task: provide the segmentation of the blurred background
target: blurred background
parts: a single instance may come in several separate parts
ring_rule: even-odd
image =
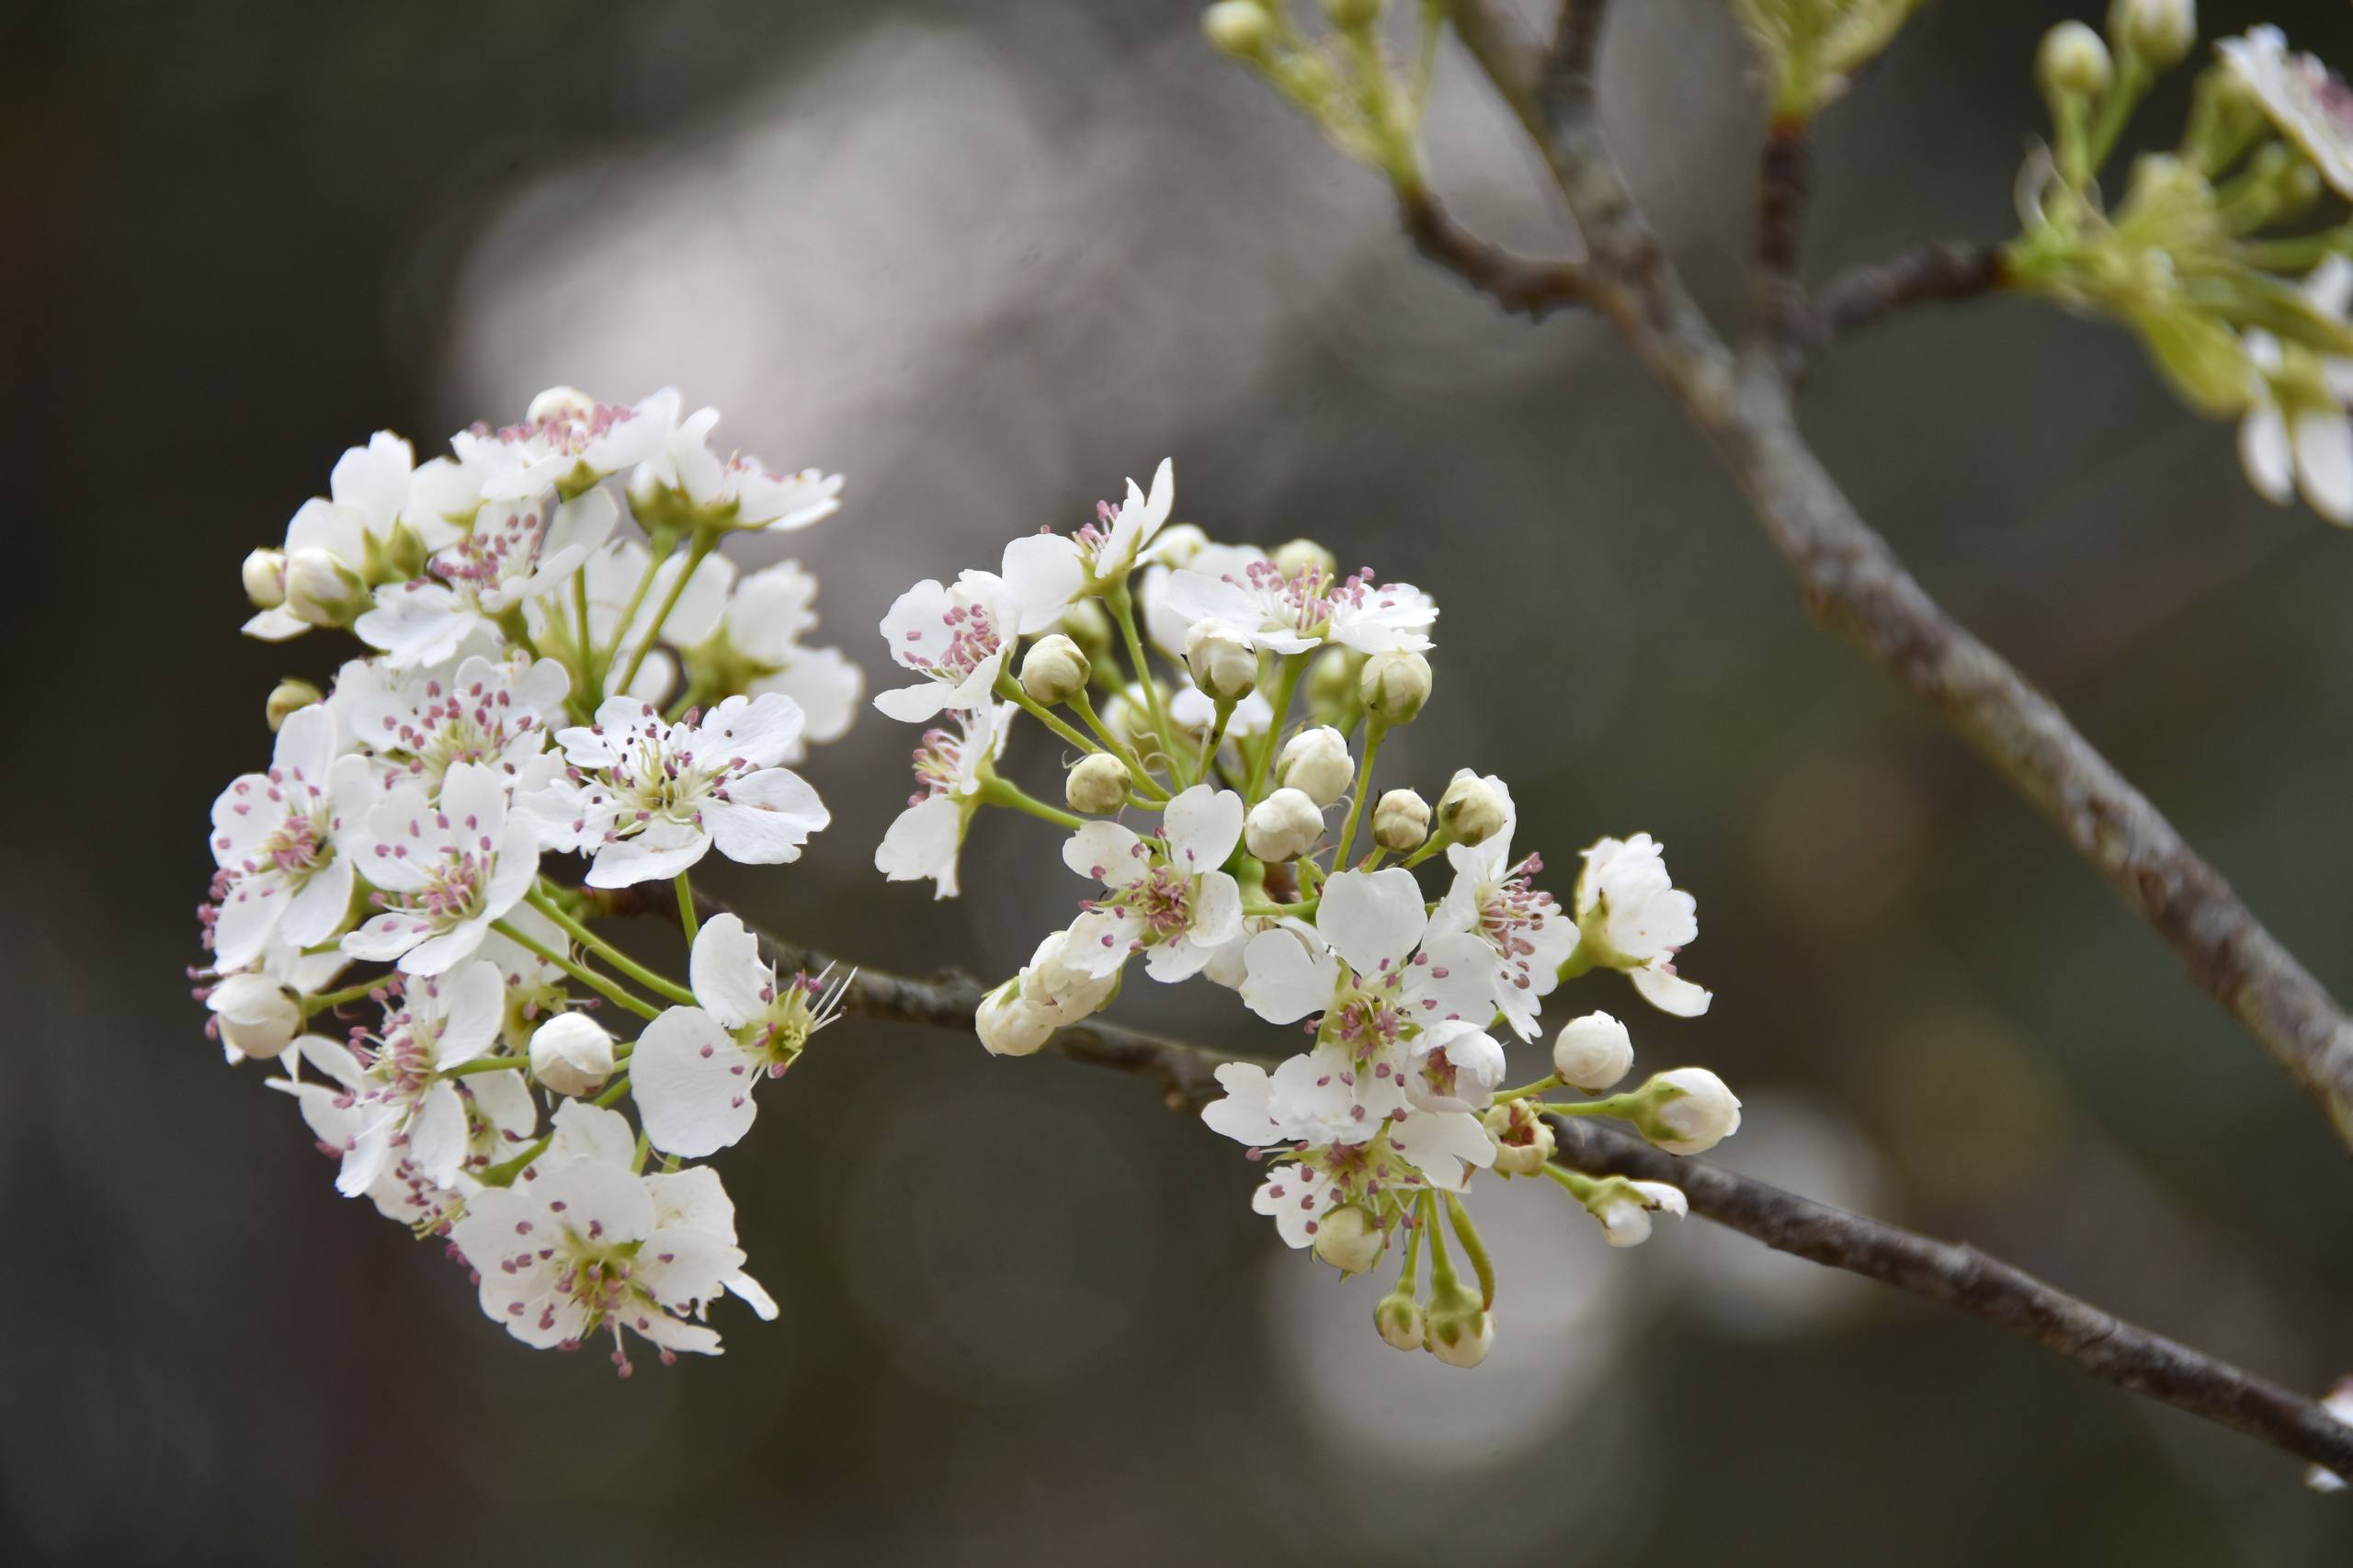
[[[290,1104],[222,1062],[188,993],[211,795],[267,754],[261,698],[279,674],[328,675],[347,642],[246,642],[237,567],[373,428],[439,442],[561,381],[625,402],[675,382],[748,451],[849,474],[846,511],[789,544],[823,579],[824,640],[886,675],[875,621],[910,580],[989,564],[1014,532],[1074,524],[1173,452],[1180,517],[1245,541],[1313,535],[1438,597],[1439,702],[1382,757],[1428,790],[1464,762],[1506,776],[1563,892],[1581,844],[1650,830],[1705,917],[1682,967],[1718,994],[1706,1019],[1669,1021],[1602,976],[1562,998],[1630,1017],[1646,1066],[1706,1062],[1748,1098],[1728,1165],[2000,1253],[2111,1310],[2315,1392],[2353,1365],[2353,1178],[2317,1114],[2062,844],[1883,675],[1804,622],[1781,564],[1668,406],[1596,324],[1512,324],[1408,253],[1379,185],[1199,41],[1191,1],[73,4],[0,6],[0,394],[17,583],[5,972],[15,1040],[0,1091],[0,1205],[19,1277],[0,1298],[0,1555],[17,1562],[800,1562],[1918,1564],[2324,1564],[2353,1555],[2353,1505],[2313,1498],[2277,1453],[2111,1390],[1987,1327],[1688,1221],[1620,1256],[1549,1186],[1482,1199],[1503,1268],[1500,1347],[1475,1376],[1387,1351],[1369,1330],[1377,1285],[1338,1286],[1248,1210],[1254,1167],[1131,1080],[882,1024],[831,1033],[721,1167],[781,1323],[727,1317],[727,1357],[616,1381],[599,1358],[534,1355],[500,1335],[440,1252],[339,1197]],[[1824,366],[1803,414],[1827,460],[1935,594],[2048,687],[2339,994],[2352,994],[2352,540],[2249,492],[2225,427],[2193,422],[2120,334],[2001,301],[1904,319]],[[1927,236],[2006,237],[2012,174],[2040,123],[2029,64],[2042,28],[2095,5],[1941,0],[1825,122],[1811,255],[1817,273]],[[882,966],[1009,973],[1074,895],[1043,824],[986,820],[950,903],[872,872],[912,733],[872,715],[805,767],[837,814],[799,867],[713,881],[778,926]],[[1712,308],[1738,309],[1758,108],[1722,0],[1620,5],[1604,94],[1632,174]],[[1450,45],[1431,132],[1436,183],[1465,222],[1529,250],[1569,241],[1529,158]],[[1279,1042],[1212,990],[1130,986],[1121,1013],[1263,1051]],[[2338,0],[2204,5],[2210,32],[2270,18],[2334,59],[2353,61],[2353,16]],[[2169,143],[2186,97],[2177,80],[2137,128]],[[1027,733],[1019,767],[1051,788],[1053,756]]]

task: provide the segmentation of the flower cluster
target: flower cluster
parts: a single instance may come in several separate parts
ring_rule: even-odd
[[[661,1352],[718,1353],[709,1304],[731,1291],[770,1318],[775,1303],[745,1272],[731,1205],[713,1170],[681,1165],[736,1142],[751,1125],[757,1082],[781,1073],[837,1010],[844,986],[774,971],[733,915],[699,924],[688,871],[710,852],[750,865],[790,863],[829,817],[815,791],[786,765],[847,729],[862,690],[858,670],[837,651],[801,644],[814,624],[815,580],[790,561],[744,574],[719,549],[730,534],[797,530],[835,511],[842,480],[813,470],[788,475],[710,445],[716,411],[686,414],[675,391],[620,407],[560,387],[540,395],[520,424],[460,431],[449,454],[417,464],[408,442],[383,431],[335,464],[327,495],[302,504],[279,547],[254,551],[244,568],[252,636],[280,642],[316,629],[347,629],[368,647],[325,689],[290,678],[270,695],[271,764],[230,783],[211,810],[214,880],[200,918],[210,961],[193,974],[230,1061],[271,1060],[346,1193],[448,1244],[476,1279],[483,1311],[529,1346],[572,1347],[606,1335],[625,1375],[631,1333]],[[671,880],[692,942],[690,987],[630,960],[591,926],[629,908],[622,889]],[[643,1027],[623,1040],[599,1018],[617,1012]]]
[[[1435,602],[1415,586],[1340,568],[1323,546],[1299,540],[1271,551],[1212,541],[1196,526],[1173,523],[1173,474],[1167,462],[1074,533],[1043,532],[1011,541],[996,567],[917,584],[896,601],[880,631],[910,683],[875,699],[885,715],[926,727],[915,756],[915,793],[876,853],[880,871],[956,895],[960,848],[983,806],[1020,812],[1064,829],[1060,858],[1084,885],[1066,925],[1045,935],[1027,967],[988,993],[977,1014],[981,1043],[996,1055],[1028,1055],[1117,997],[1133,960],[1152,982],[1206,979],[1269,1023],[1301,1028],[1311,1043],[1281,1063],[1227,1062],[1203,1119],[1268,1167],[1255,1201],[1286,1241],[1353,1276],[1402,1244],[1403,1278],[1374,1315],[1388,1342],[1474,1366],[1493,1343],[1494,1274],[1464,1199],[1477,1177],[1549,1176],[1594,1215],[1613,1245],[1642,1242],[1656,1212],[1682,1213],[1683,1194],[1665,1184],[1592,1178],[1553,1161],[1555,1115],[1615,1116],[1676,1153],[1703,1150],[1738,1128],[1739,1101],[1704,1068],[1676,1069],[1607,1098],[1552,1100],[1556,1089],[1606,1096],[1632,1068],[1629,1031],[1607,1013],[1589,1013],[1558,1030],[1551,1075],[1506,1089],[1506,1040],[1538,1040],[1546,1000],[1578,975],[1616,971],[1649,1006],[1683,1017],[1706,1012],[1711,994],[1677,971],[1677,954],[1698,936],[1696,901],[1672,884],[1659,845],[1645,834],[1589,846],[1566,903],[1539,884],[1544,859],[1521,845],[1513,794],[1501,778],[1461,768],[1430,799],[1378,778],[1383,739],[1415,720],[1431,696]],[[1012,731],[1026,718],[1051,733],[1067,759],[1063,804],[1036,799],[998,771]],[[1448,1233],[1472,1264],[1476,1289],[1457,1276]],[[1431,1294],[1418,1285],[1427,1245]],[[1422,867],[1449,880],[1425,889]]]

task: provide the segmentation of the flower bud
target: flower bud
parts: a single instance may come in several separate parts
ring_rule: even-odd
[[[975,1022],[976,1032],[983,1048],[997,1056],[1026,1056],[1040,1050],[1054,1031],[1053,1016],[1022,999],[1017,977],[990,993],[978,1006]]]
[[[1375,1324],[1381,1337],[1392,1347],[1405,1351],[1422,1348],[1425,1343],[1426,1324],[1423,1311],[1412,1296],[1401,1288],[1382,1299],[1376,1306]]]
[[[1327,17],[1334,26],[1344,30],[1352,30],[1371,26],[1380,19],[1383,0],[1324,0],[1324,9]]]
[[[1481,1365],[1494,1346],[1495,1331],[1492,1314],[1486,1311],[1478,1293],[1458,1286],[1451,1290],[1437,1290],[1425,1318],[1426,1329],[1425,1347],[1448,1366],[1468,1369]]]
[[[1442,795],[1436,812],[1439,826],[1452,841],[1472,846],[1483,842],[1505,827],[1507,816],[1502,795],[1485,779],[1468,768],[1458,771]]]
[[[2195,0],[2112,0],[2108,20],[2109,38],[2120,50],[2136,53],[2157,70],[2167,69],[2182,61],[2196,40]]]
[[[1245,843],[1250,854],[1269,864],[1291,860],[1306,854],[1322,836],[1324,823],[1321,810],[1310,796],[1298,789],[1287,787],[1276,790],[1249,812],[1245,824]]]
[[[1090,753],[1069,769],[1065,782],[1065,801],[1073,811],[1101,816],[1118,811],[1127,801],[1131,780],[1126,766],[1118,758],[1105,752]]]
[[[255,607],[263,609],[276,608],[283,604],[286,597],[287,557],[282,551],[272,549],[256,549],[245,559],[242,568],[244,587]]]
[[[266,703],[266,718],[269,729],[275,733],[291,713],[323,700],[323,694],[317,687],[306,681],[290,677],[279,682],[269,694]]]
[[[1277,548],[1271,557],[1275,565],[1287,577],[1297,576],[1303,573],[1313,571],[1327,581],[1337,578],[1337,560],[1330,551],[1315,541],[1303,539],[1295,539]]]
[[[576,1096],[595,1092],[611,1074],[615,1065],[612,1036],[593,1019],[580,1012],[563,1012],[540,1026],[530,1036],[528,1051],[531,1074],[537,1082],[555,1094]]]
[[[1326,726],[1302,731],[1285,745],[1278,759],[1276,773],[1279,784],[1304,792],[1318,807],[1328,806],[1346,794],[1353,779],[1354,769],[1345,737],[1338,730]]]
[[[1408,854],[1421,847],[1427,839],[1432,814],[1427,801],[1409,789],[1397,789],[1385,792],[1376,803],[1373,818],[1373,835],[1377,846],[1392,853]]]
[[[299,999],[293,991],[260,973],[246,972],[230,975],[214,986],[205,999],[215,1018],[221,1040],[248,1059],[271,1059],[282,1053],[300,1033],[303,1019]]]
[[[357,572],[330,552],[319,548],[295,551],[287,561],[284,608],[301,620],[316,627],[330,628],[346,625],[366,607],[368,598],[364,582]]]
[[[1603,1227],[1607,1243],[1613,1247],[1632,1247],[1648,1240],[1653,1231],[1652,1211],[1664,1211],[1678,1217],[1688,1213],[1688,1200],[1681,1189],[1665,1183],[1612,1178],[1598,1183],[1586,1200],[1587,1207]]]
[[[1366,663],[1359,676],[1359,695],[1368,712],[1390,726],[1409,723],[1416,717],[1431,694],[1432,668],[1420,653],[1393,651],[1374,654]]]
[[[1313,710],[1320,715],[1336,712],[1356,696],[1358,678],[1365,662],[1364,655],[1344,646],[1328,646],[1310,665],[1306,680],[1307,699]]]
[[[1635,1103],[1629,1119],[1647,1141],[1668,1153],[1685,1155],[1702,1153],[1738,1131],[1741,1122],[1740,1103],[1718,1074],[1702,1068],[1685,1066],[1654,1075],[1632,1096]]]
[[[1238,58],[1256,58],[1264,52],[1269,32],[1269,19],[1261,6],[1250,0],[1223,0],[1209,7],[1202,17],[1203,31],[1213,48]]]
[[[1100,660],[1111,653],[1115,634],[1112,623],[1097,598],[1090,597],[1078,599],[1064,611],[1060,621],[1060,631],[1076,643],[1084,655],[1091,661]]]
[[[1258,671],[1257,654],[1234,628],[1212,617],[1194,623],[1186,633],[1185,660],[1197,686],[1215,700],[1228,703],[1238,702],[1256,689]]]
[[[1359,1204],[1346,1204],[1330,1210],[1317,1221],[1313,1250],[1319,1258],[1348,1276],[1362,1273],[1376,1264],[1387,1247],[1387,1237],[1369,1210]]]
[[[1023,658],[1019,672],[1019,683],[1029,699],[1046,707],[1057,706],[1086,689],[1092,670],[1089,660],[1077,642],[1067,635],[1058,632],[1044,636],[1032,644]]]
[[[1567,1022],[1558,1033],[1552,1050],[1553,1073],[1564,1083],[1584,1092],[1598,1094],[1614,1087],[1631,1069],[1634,1054],[1627,1026],[1606,1012],[1597,1011]]]
[[[1156,535],[1144,553],[1144,560],[1176,568],[1188,567],[1210,542],[1206,532],[1196,524],[1177,523],[1165,527]]]
[[[2036,66],[2039,84],[2046,96],[2052,98],[2088,98],[2107,92],[2114,78],[2110,51],[2096,31],[2081,21],[2068,20],[2056,25],[2046,33],[2039,49]]]
[[[1497,1174],[1507,1176],[1533,1176],[1540,1172],[1558,1146],[1553,1131],[1528,1100],[1514,1100],[1489,1108],[1483,1119],[1483,1125],[1496,1147],[1493,1168]]]

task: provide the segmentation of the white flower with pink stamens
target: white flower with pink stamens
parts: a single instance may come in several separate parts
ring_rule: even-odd
[[[1344,579],[1311,561],[1288,573],[1272,560],[1255,560],[1217,577],[1195,569],[1172,572],[1163,596],[1166,614],[1189,625],[1213,618],[1235,629],[1253,647],[1282,654],[1300,653],[1329,641],[1365,653],[1425,651],[1433,645],[1427,633],[1438,612],[1429,597],[1409,584],[1378,584],[1368,568]]]
[[[657,1346],[666,1365],[677,1352],[718,1354],[720,1335],[696,1318],[741,1270],[745,1256],[732,1240],[696,1223],[707,1204],[658,1203],[654,1181],[622,1165],[585,1154],[536,1162],[533,1180],[476,1193],[452,1228],[452,1238],[479,1278],[479,1298],[484,1312],[516,1338],[536,1348],[576,1346],[600,1332],[612,1335],[615,1364],[624,1376],[631,1370],[622,1335],[631,1332]]]
[[[365,762],[342,756],[336,716],[322,704],[291,713],[278,732],[270,769],[238,778],[215,800],[210,841],[217,868],[211,889],[210,937],[215,966],[224,972],[251,966],[274,941],[306,949],[328,941],[346,927],[354,869],[336,842],[348,835],[349,802],[363,802],[368,795]]]
[[[1239,794],[1203,784],[1187,789],[1165,805],[1162,834],[1147,839],[1117,823],[1095,820],[1079,828],[1064,845],[1063,860],[1072,870],[1104,883],[1107,896],[1086,906],[1106,918],[1067,962],[1081,972],[1102,977],[1116,972],[1133,951],[1145,951],[1148,972],[1156,980],[1174,982],[1191,977],[1242,935],[1243,915],[1239,883],[1222,869],[1240,840],[1245,812]]]
[[[593,725],[564,729],[556,737],[570,765],[566,775],[543,790],[518,797],[517,804],[548,849],[594,854],[586,883],[606,889],[671,877],[697,863],[715,846],[727,858],[746,864],[790,863],[810,835],[826,826],[830,815],[812,787],[777,762],[799,743],[801,713],[790,699],[771,693],[754,699],[731,697],[706,714],[667,723],[651,705],[620,695],[605,699]]]
[[[891,881],[934,880],[937,900],[959,896],[958,862],[962,842],[981,804],[980,791],[1004,751],[1017,708],[1008,701],[954,713],[955,728],[935,727],[926,732],[913,757],[916,790],[875,851],[875,866]]]
[[[466,536],[432,556],[426,575],[376,589],[374,608],[358,617],[352,628],[362,640],[384,652],[386,662],[396,668],[438,664],[456,657],[471,634],[494,630],[497,618],[567,581],[605,541],[618,520],[618,508],[608,491],[594,489],[561,503],[551,495],[485,503]]]
[[[1536,1039],[1542,1001],[1560,984],[1559,970],[1579,945],[1578,927],[1552,894],[1535,887],[1531,880],[1543,864],[1535,854],[1515,862],[1510,852],[1517,814],[1502,779],[1491,777],[1485,781],[1502,800],[1506,825],[1476,846],[1452,845],[1447,853],[1456,877],[1430,922],[1433,935],[1465,931],[1484,939],[1501,960],[1495,971],[1495,1006],[1521,1040]]]
[[[629,483],[632,504],[642,517],[666,510],[688,510],[687,520],[698,526],[789,531],[810,526],[837,512],[844,477],[812,468],[788,474],[772,471],[757,459],[738,452],[722,459],[710,446],[710,437],[721,415],[709,406],[678,420],[678,393],[667,389],[655,399],[667,399],[672,423],[659,447],[639,463]]]
[[[760,956],[757,940],[734,915],[722,915],[704,924],[691,950],[690,986],[699,1006],[671,1007],[642,1031],[631,1060],[631,1092],[651,1144],[667,1153],[699,1158],[736,1143],[749,1131],[757,1112],[752,1093],[763,1080],[783,1076],[814,1035],[836,1018],[853,976],[796,974],[783,981]]]
[[[1149,497],[1131,477],[1124,501],[1115,508],[1109,502],[1097,503],[1097,520],[1071,537],[1046,531],[1018,539],[1006,548],[1002,560],[1003,577],[1022,605],[1022,633],[1041,632],[1055,624],[1071,603],[1124,579],[1166,521],[1173,506],[1173,460],[1164,459],[1155,472]]]
[[[1696,899],[1674,887],[1663,860],[1663,848],[1648,834],[1638,834],[1627,841],[1606,837],[1583,852],[1585,863],[1575,892],[1574,912],[1581,939],[1572,957],[1582,956],[1589,966],[1612,968],[1626,972],[1639,993],[1655,1007],[1678,1017],[1705,1014],[1712,994],[1677,974],[1673,960],[1678,949],[1697,937]]]
[[[1461,1191],[1472,1170],[1491,1165],[1494,1146],[1473,1115],[1408,1110],[1383,1123],[1370,1139],[1340,1144],[1302,1142],[1309,1131],[1286,1119],[1278,1108],[1279,1094],[1262,1068],[1229,1062],[1216,1072],[1228,1095],[1203,1109],[1203,1120],[1213,1130],[1259,1151],[1279,1151],[1267,1177],[1253,1195],[1253,1210],[1275,1219],[1283,1242],[1299,1250],[1314,1245],[1328,1210],[1344,1203],[1377,1208],[1384,1194],[1410,1194],[1425,1189]]]
[[[2275,26],[2257,26],[2240,38],[2221,40],[2215,47],[2232,75],[2259,101],[2273,125],[2308,156],[2326,182],[2341,195],[2353,197],[2353,90],[2313,54],[2290,52],[2284,33]]]
[[[996,700],[995,684],[1013,646],[1022,617],[1019,600],[1002,578],[991,574],[966,570],[951,588],[928,578],[899,597],[880,627],[895,662],[925,677],[915,685],[877,694],[874,705],[888,716],[906,722],[926,722],[944,710],[978,708]]]
[[[437,1187],[449,1188],[467,1166],[486,1167],[491,1150],[477,1148],[470,1108],[476,1086],[447,1074],[486,1054],[496,1038],[502,1015],[502,985],[494,965],[475,960],[437,978],[409,978],[388,1004],[379,1032],[354,1031],[350,1047],[314,1034],[297,1042],[304,1060],[331,1081],[327,1085],[272,1080],[302,1100],[313,1131],[342,1157],[336,1186],[347,1197],[368,1192],[396,1165],[406,1161],[421,1179]],[[520,1075],[515,1085],[490,1086],[492,1096],[510,1097]],[[512,1107],[495,1099],[505,1116]]]
[[[331,701],[348,734],[371,757],[373,772],[382,790],[407,784],[438,800],[445,775],[453,766],[471,763],[494,771],[510,792],[542,788],[560,768],[561,759],[547,750],[549,722],[562,713],[571,681],[562,664],[518,653],[499,659],[471,656],[456,665],[404,675],[369,663],[347,664]]]
[[[408,442],[388,431],[379,431],[366,447],[348,448],[335,464],[330,478],[330,497],[306,500],[290,522],[283,550],[289,561],[303,553],[321,554],[354,574],[368,568],[370,542],[380,546],[390,540],[408,502],[412,484],[413,450]],[[242,628],[248,636],[278,642],[302,633],[312,625],[283,603],[260,610]]]
[[[538,873],[538,836],[530,823],[510,818],[505,776],[494,767],[468,762],[448,767],[436,801],[413,784],[399,784],[368,813],[365,847],[354,851],[381,912],[341,939],[345,954],[369,961],[392,961],[412,975],[438,975],[475,954],[492,926],[519,903]]]
[[[677,420],[678,393],[666,388],[631,407],[601,403],[578,390],[561,386],[543,391],[533,399],[521,424],[494,428],[480,423],[450,437],[457,466],[476,478],[478,497],[483,502],[535,502],[561,489],[575,496],[599,480],[656,456],[672,435]]]

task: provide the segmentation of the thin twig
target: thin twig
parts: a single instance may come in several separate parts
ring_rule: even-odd
[[[1808,336],[1812,313],[1800,267],[1806,210],[1812,188],[1813,152],[1809,127],[1802,121],[1776,121],[1768,129],[1760,160],[1755,311],[1756,338],[1778,352],[1788,352],[1786,346]]]
[[[1932,601],[1836,485],[1797,428],[1790,384],[1772,353],[1735,358],[1690,295],[1620,176],[1596,113],[1592,40],[1581,32],[1596,9],[1589,0],[1565,13],[1552,51],[1538,51],[1495,0],[1453,0],[1458,33],[1539,147],[1584,235],[1590,295],[1707,437],[1798,579],[1807,612],[1881,661],[2059,827],[2063,837],[2173,949],[2194,980],[2233,1011],[2298,1084],[2325,1108],[2340,1139],[2353,1145],[2353,1019],[2258,921],[2223,879],[2076,730],[2056,704]],[[1869,319],[1869,290],[1857,290],[1855,319]]]
[[[1995,246],[1934,241],[1915,245],[1881,262],[1855,267],[1836,276],[1816,291],[1802,332],[1784,339],[1782,369],[1792,381],[1802,380],[1813,359],[1838,339],[1874,324],[1914,303],[1964,301],[2000,289],[2006,284],[2003,253]]]
[[[1419,251],[1427,257],[1449,268],[1495,300],[1504,311],[1540,321],[1555,310],[1578,305],[1586,301],[1587,286],[1582,268],[1573,262],[1543,261],[1522,257],[1469,233],[1456,225],[1435,198],[1425,189],[1412,188],[1398,191],[1401,222]]]
[[[1798,1196],[1699,1160],[1667,1155],[1631,1135],[1579,1119],[1554,1118],[1558,1161],[1589,1174],[1670,1183],[1684,1190],[1692,1211],[1781,1251],[1866,1277],[1967,1312],[2056,1351],[2104,1381],[2227,1426],[2338,1473],[2353,1473],[2353,1431],[2311,1399],[2106,1312],[1970,1245],[1941,1242]]]

